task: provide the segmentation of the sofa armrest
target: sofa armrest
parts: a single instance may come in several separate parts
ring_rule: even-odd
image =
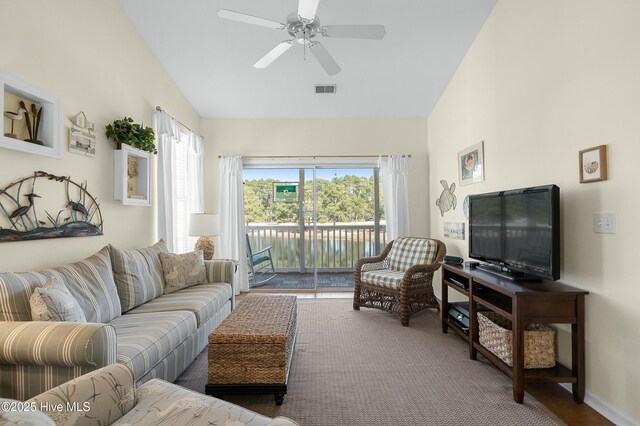
[[[226,260],[205,260],[207,283],[217,283],[224,282],[230,284],[232,289],[232,310],[235,306],[235,295],[238,293],[237,288],[237,284],[235,283],[237,267],[237,262],[233,260],[224,259]]]
[[[232,260],[205,260],[207,282],[212,283],[226,282],[234,286],[234,282],[236,266],[236,262]]]
[[[89,366],[99,368],[116,362],[116,335],[115,330],[111,325],[96,323],[46,322],[33,321],[25,322],[13,322],[1,321],[0,326],[0,364],[76,367]]]
[[[58,426],[63,425],[73,425],[82,418],[90,418],[92,424],[101,424],[108,425],[113,423],[134,407],[135,403],[135,395],[133,374],[129,368],[123,364],[113,364],[83,375],[36,396],[26,401],[34,403],[36,407],[52,418]]]

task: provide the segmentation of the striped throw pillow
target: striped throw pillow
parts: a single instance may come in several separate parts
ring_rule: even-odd
[[[109,245],[111,255],[114,278],[123,313],[148,301],[155,299],[163,294],[164,286],[163,272],[159,257],[160,253],[168,253],[165,241],[161,240],[159,242],[149,247],[137,249],[125,250]]]
[[[76,263],[64,265],[51,270],[42,271],[43,273],[61,280],[67,287],[82,309],[88,322],[106,323],[121,315],[121,306],[116,287],[114,282],[110,256],[108,247],[104,247],[96,254]]]

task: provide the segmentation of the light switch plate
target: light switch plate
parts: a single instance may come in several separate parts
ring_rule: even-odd
[[[597,233],[615,234],[615,213],[611,212],[595,212],[594,215],[594,232]]]

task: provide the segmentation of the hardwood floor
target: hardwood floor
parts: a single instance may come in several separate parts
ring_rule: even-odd
[[[594,426],[615,425],[589,406],[585,404],[574,403],[571,393],[566,390],[557,384],[542,384],[532,383],[526,385],[526,391],[540,401],[551,411],[570,426],[584,426],[582,425]],[[353,292],[297,292],[265,291],[261,293],[295,295],[299,298],[352,298]],[[236,298],[241,299],[250,293],[244,293]]]

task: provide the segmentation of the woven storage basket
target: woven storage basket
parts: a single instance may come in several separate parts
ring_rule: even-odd
[[[508,365],[512,367],[512,351],[513,353],[511,322],[495,312],[478,312],[479,336],[479,342]],[[555,366],[555,330],[541,324],[529,324],[525,327],[524,340],[524,369],[550,368]]]

